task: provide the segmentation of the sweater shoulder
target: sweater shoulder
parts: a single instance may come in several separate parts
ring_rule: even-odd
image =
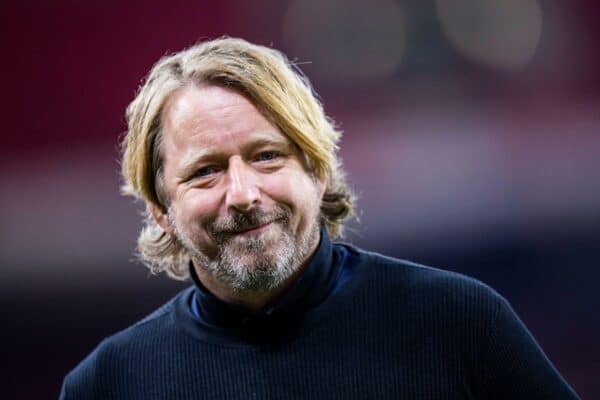
[[[192,288],[188,288],[180,292],[168,301],[137,322],[122,330],[108,337],[100,343],[99,348],[107,347],[128,345],[131,343],[139,343],[138,338],[141,337],[147,338],[154,334],[169,334],[169,330],[174,327],[173,318],[174,309],[180,304],[182,299],[188,296]]]
[[[358,274],[361,281],[358,298],[363,307],[380,310],[373,318],[373,323],[387,320],[389,325],[401,330],[407,325],[424,327],[427,332],[444,332],[444,337],[459,348],[468,348],[474,360],[492,331],[499,312],[503,309],[509,308],[508,302],[494,289],[477,279],[459,273],[437,268],[358,249],[353,249],[355,255],[359,260]],[[464,338],[471,338],[466,343]]]
[[[380,290],[394,298],[406,300],[423,301],[437,306],[441,302],[458,305],[482,307],[491,314],[506,301],[498,292],[485,283],[475,278],[456,272],[424,265],[410,261],[387,256],[374,252],[367,251],[353,247],[349,248],[360,261],[360,265],[363,270],[365,280],[373,289]]]
[[[61,399],[80,398],[93,398],[101,383],[98,378],[112,366],[118,365],[121,357],[128,357],[132,354],[141,351],[152,342],[159,340],[161,335],[169,335],[174,327],[172,314],[177,302],[192,289],[186,289],[139,321],[101,341],[91,353],[86,357],[65,377],[61,391]]]

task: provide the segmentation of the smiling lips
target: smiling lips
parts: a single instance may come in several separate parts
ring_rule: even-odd
[[[239,235],[260,233],[266,229],[267,229],[271,222],[269,222],[264,224],[237,231],[229,232],[233,235]]]

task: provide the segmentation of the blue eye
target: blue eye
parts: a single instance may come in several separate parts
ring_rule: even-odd
[[[280,155],[281,154],[275,151],[266,151],[261,153],[256,157],[257,161],[271,161],[279,157]]]
[[[205,177],[215,173],[218,171],[217,167],[213,166],[204,166],[206,167],[199,168],[193,175],[193,177]]]

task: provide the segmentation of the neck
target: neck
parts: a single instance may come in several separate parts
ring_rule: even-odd
[[[227,303],[240,305],[252,311],[259,311],[275,301],[292,285],[302,271],[305,264],[296,270],[293,275],[277,287],[267,291],[235,290],[218,280],[203,268],[198,266],[194,262],[194,268],[199,279],[203,286],[217,298]]]

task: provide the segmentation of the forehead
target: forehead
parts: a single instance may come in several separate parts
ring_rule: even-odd
[[[174,92],[166,102],[163,114],[163,129],[166,142],[177,147],[193,143],[207,146],[237,143],[253,138],[290,140],[257,109],[255,105],[244,96],[233,90],[217,86],[198,86],[190,84],[183,87]]]

